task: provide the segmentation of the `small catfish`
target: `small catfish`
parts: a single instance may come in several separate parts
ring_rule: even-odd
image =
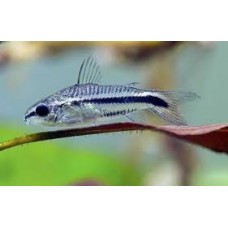
[[[74,128],[86,126],[90,126],[117,121],[119,117],[123,117],[128,121],[148,123],[145,117],[146,112],[155,115],[164,120],[168,123],[174,125],[186,125],[186,123],[177,110],[178,105],[186,101],[191,101],[199,97],[198,95],[192,92],[186,92],[164,91],[152,89],[140,89],[135,87],[136,83],[132,83],[127,85],[102,85],[99,83],[101,78],[101,72],[100,67],[93,57],[89,57],[83,61],[79,71],[79,74],[77,84],[71,86],[63,89],[39,101],[29,108],[25,114],[25,122],[38,125],[50,127],[61,127]]]

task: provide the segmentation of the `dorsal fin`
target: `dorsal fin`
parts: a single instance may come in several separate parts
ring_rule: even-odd
[[[86,84],[88,83],[97,84],[100,82],[101,76],[101,72],[100,67],[97,63],[95,59],[91,56],[87,58],[82,62],[79,72],[77,84]]]

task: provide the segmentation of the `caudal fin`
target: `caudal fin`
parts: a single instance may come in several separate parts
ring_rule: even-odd
[[[166,106],[162,105],[153,105],[150,109],[153,113],[162,119],[169,123],[176,125],[187,125],[187,123],[178,111],[177,109],[180,104],[187,101],[192,101],[200,97],[196,94],[192,92],[186,92],[166,91],[153,91],[154,95],[155,95],[160,99],[164,101],[167,105]]]

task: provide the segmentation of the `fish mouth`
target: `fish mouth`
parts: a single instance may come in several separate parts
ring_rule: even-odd
[[[24,119],[24,121],[27,125],[28,124],[30,123],[30,119],[35,116],[35,112],[33,111],[27,114],[26,112]]]
[[[26,115],[24,118],[24,122],[28,125],[30,124],[30,120]]]

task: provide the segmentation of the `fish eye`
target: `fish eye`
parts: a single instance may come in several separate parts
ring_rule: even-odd
[[[49,110],[49,109],[46,105],[42,104],[38,106],[37,106],[35,110],[36,114],[41,117],[44,117],[48,115],[50,111]]]

